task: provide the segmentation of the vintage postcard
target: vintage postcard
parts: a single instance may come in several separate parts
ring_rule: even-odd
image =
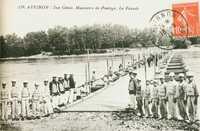
[[[147,0],[0,0],[0,131],[128,131],[200,131],[200,125],[200,8],[200,0],[155,0],[151,1]]]

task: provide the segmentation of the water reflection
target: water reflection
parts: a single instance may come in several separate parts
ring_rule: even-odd
[[[32,88],[34,84],[37,80],[40,84],[44,81],[43,80],[47,79],[51,80],[51,77],[54,75],[59,76],[63,76],[64,72],[68,74],[73,73],[76,81],[76,84],[79,85],[85,82],[85,68],[87,61],[87,56],[83,56],[79,57],[60,58],[36,59],[29,59],[13,60],[1,61],[0,64],[0,82],[4,81],[10,84],[11,84],[11,80],[17,80],[17,83],[20,88],[22,86],[22,82],[26,80],[27,81],[29,82]],[[113,59],[113,69],[117,71],[118,67],[122,60],[121,56],[112,57],[100,56],[101,57],[90,56],[89,62],[90,60],[91,73],[94,69],[97,73],[97,77],[100,77],[107,73],[107,58],[108,60],[108,64],[112,66],[112,60],[110,59]],[[131,56],[126,56],[126,62],[130,61]]]

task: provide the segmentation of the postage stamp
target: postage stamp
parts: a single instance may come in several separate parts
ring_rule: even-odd
[[[199,15],[198,2],[194,2],[196,3],[189,3],[173,4],[172,6],[172,10],[179,12],[180,12],[187,22],[188,26],[188,37],[190,37],[199,36],[200,34],[200,28]],[[174,36],[178,36],[179,37],[183,35],[177,28],[176,30],[177,26],[179,28],[183,25],[185,21],[184,22],[182,18],[179,17],[181,16],[174,15],[173,17],[174,25],[176,25],[176,28],[174,28]]]

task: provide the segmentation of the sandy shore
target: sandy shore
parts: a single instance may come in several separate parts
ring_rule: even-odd
[[[39,120],[35,120],[25,121],[15,123],[13,122],[7,129],[7,131],[133,131],[131,130],[138,131],[161,131],[159,130],[170,131],[196,130],[198,131],[197,125],[193,124],[188,124],[184,122],[177,121],[171,120],[161,120],[150,118],[140,118],[131,112],[78,112],[67,112],[69,113],[55,114],[54,115],[54,116],[47,118],[43,118]]]

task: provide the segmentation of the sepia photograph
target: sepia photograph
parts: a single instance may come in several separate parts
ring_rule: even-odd
[[[157,0],[153,1],[137,0],[83,0],[0,0],[0,131],[200,131],[200,26],[200,0],[169,0],[163,1]]]

